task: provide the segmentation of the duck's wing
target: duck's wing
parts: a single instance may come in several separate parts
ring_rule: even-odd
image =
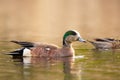
[[[28,48],[36,46],[35,45],[35,43],[22,41],[16,41],[15,40],[11,41],[11,42],[21,45],[23,47],[27,47]]]
[[[112,38],[97,38],[93,40],[96,40],[94,41],[105,42],[111,42],[116,40]]]
[[[34,42],[36,43],[22,41],[10,41],[13,42],[22,46],[23,48],[22,49],[11,52],[10,55],[18,55],[19,57],[19,54],[23,54],[21,55],[24,56],[28,56],[28,53],[31,53],[33,57],[34,56],[49,56],[53,55],[51,56],[57,55],[57,51],[58,52],[60,48],[57,46],[52,44],[42,43]],[[26,54],[27,52],[27,55]]]
[[[97,49],[111,49],[113,45],[114,44],[104,41],[88,41]]]
[[[96,38],[93,40],[97,41],[102,42],[108,42],[108,40],[103,38]]]
[[[42,43],[36,42],[37,43],[23,41],[11,41],[11,42],[21,45],[22,47],[29,48],[34,47],[45,48],[58,49],[59,47],[53,44]]]
[[[111,38],[105,38],[106,40],[111,41],[115,41],[115,39]]]

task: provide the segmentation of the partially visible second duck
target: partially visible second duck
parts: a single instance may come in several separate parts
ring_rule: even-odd
[[[96,40],[94,41],[88,41],[97,49],[120,49],[120,40],[116,39],[108,38],[97,38],[93,40]]]
[[[14,56],[12,57],[21,56],[30,56],[45,57],[61,57],[70,56],[74,56],[74,49],[72,47],[72,42],[78,41],[83,42],[87,42],[80,36],[79,32],[78,32],[75,30],[70,30],[66,32],[63,37],[63,44],[62,48],[57,47],[59,46],[48,44],[38,43],[28,42],[16,41],[12,41],[10,42],[16,43],[22,46],[23,48],[12,52],[8,54],[10,55]]]

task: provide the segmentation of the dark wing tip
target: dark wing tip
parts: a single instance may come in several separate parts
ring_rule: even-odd
[[[110,38],[97,38],[93,40],[98,41],[105,42],[114,41],[116,39]]]
[[[34,46],[34,43],[30,42],[23,41],[19,41],[11,40],[13,41],[9,41],[20,45],[23,47],[29,47],[27,48],[32,47]]]
[[[93,39],[96,41],[100,41],[104,42],[105,40],[106,39],[98,38]]]

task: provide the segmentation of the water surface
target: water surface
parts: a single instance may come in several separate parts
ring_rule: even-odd
[[[20,59],[11,59],[13,58],[9,55],[5,55],[5,53],[6,53],[13,50],[17,48],[19,48],[19,46],[12,44],[14,43],[5,42],[1,42],[0,51],[0,79],[3,80],[42,80],[51,80],[49,79],[56,80],[119,80],[120,78],[120,66],[120,51],[118,50],[112,51],[114,50],[104,51],[98,51],[81,47],[83,44],[80,46],[74,46],[76,52],[76,56],[85,56],[81,58],[81,57],[72,58],[70,57],[58,59],[49,60],[46,58],[41,58],[27,57]],[[87,45],[86,43],[85,45]]]

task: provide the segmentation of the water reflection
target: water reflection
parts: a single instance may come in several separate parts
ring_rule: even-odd
[[[120,69],[120,50],[110,51],[112,50],[103,51],[85,50],[76,50],[77,55],[84,55],[84,58],[82,59],[77,59],[82,57],[79,56],[78,58],[78,56],[74,58],[73,57],[57,58],[49,58],[29,57],[17,58],[11,59],[9,55],[4,55],[0,54],[0,73],[3,73],[1,74],[0,75],[2,80],[6,80],[8,76],[9,78],[10,76],[9,80],[48,80],[52,79],[57,80],[118,80],[120,79],[119,75],[120,75],[119,71]]]
[[[50,78],[53,79],[61,80],[60,76],[61,77],[63,77],[64,80],[81,80],[80,77],[81,79],[80,70],[81,72],[80,67],[76,68],[78,67],[75,67],[74,63],[74,59],[75,58],[71,57],[57,58],[57,61],[54,57],[54,59],[50,59],[43,57],[45,58],[33,57],[25,57],[21,58],[17,59],[19,58],[15,59],[13,59],[15,63],[17,63],[16,67],[17,66],[18,66],[22,65],[21,68],[22,66],[21,74],[23,75],[23,79],[28,79],[30,80],[31,75],[33,79],[42,79],[42,77],[43,77],[47,74],[47,75],[56,72],[56,74],[54,75],[52,75],[45,79],[47,79],[49,80]],[[62,73],[62,76],[61,76],[59,75],[56,79],[51,77],[55,76],[54,77],[58,74],[59,74]],[[56,67],[54,66],[58,66],[57,68],[51,69],[52,67]],[[60,69],[59,66],[62,66]],[[46,74],[44,75],[43,75],[44,73],[45,72]],[[42,75],[44,76],[40,77]],[[43,72],[43,74],[41,73]],[[19,62],[19,65],[18,64]],[[54,71],[51,71],[52,70]],[[36,78],[37,77],[39,78]]]
[[[71,61],[71,58],[66,58],[63,62],[63,70],[64,68],[63,72],[65,73],[64,80],[81,80],[81,73],[80,75],[81,69],[74,66],[74,62]]]
[[[118,74],[119,75],[120,74],[119,71],[120,68],[118,67],[120,63],[120,56],[119,58],[120,54],[120,51],[118,50],[103,50],[105,51],[101,50],[103,51],[97,50],[91,50],[92,54],[92,56],[91,54],[89,60],[86,61],[87,64],[84,66],[84,72],[83,70],[84,74],[82,75],[82,79],[83,78],[86,80],[96,80],[94,79],[101,80],[118,80],[119,78]]]

